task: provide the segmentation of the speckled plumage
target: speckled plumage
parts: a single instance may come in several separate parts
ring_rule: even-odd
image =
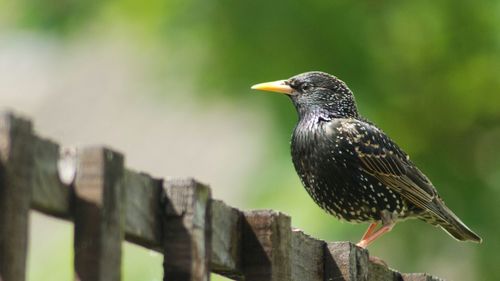
[[[293,163],[304,186],[316,203],[329,213],[341,219],[352,222],[381,222],[392,227],[395,222],[408,218],[417,218],[441,227],[458,240],[468,240],[480,242],[480,237],[470,230],[447,208],[430,181],[410,160],[408,156],[383,132],[376,126],[359,115],[353,95],[345,83],[333,76],[322,72],[307,72],[279,82],[285,86],[278,91],[287,93],[297,109],[299,120],[292,136],[291,146]]]
[[[292,139],[292,156],[295,167],[306,189],[317,204],[330,213],[341,219],[353,222],[376,221],[381,220],[381,211],[386,210],[403,218],[415,211],[414,208],[410,208],[405,200],[390,188],[379,181],[363,169],[359,154],[371,149],[372,128],[361,122],[351,118],[338,118],[331,120],[318,120],[313,117],[301,119],[294,132]],[[388,141],[387,146],[391,145]]]

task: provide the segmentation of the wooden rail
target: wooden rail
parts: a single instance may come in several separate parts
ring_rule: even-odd
[[[31,121],[19,117],[9,112],[0,112],[0,281],[24,281],[28,248],[29,209],[33,209],[74,223],[74,279],[85,281],[121,280],[121,244],[123,239],[164,254],[164,280],[209,280],[211,271],[236,280],[303,281],[344,280],[392,280],[419,281],[440,279],[424,274],[402,274],[370,260],[368,252],[348,242],[327,242],[311,237],[296,229],[292,229],[290,216],[271,210],[241,211],[211,197],[210,188],[192,179],[162,180],[125,168],[123,155],[106,147],[90,147],[61,150],[58,144],[34,135]]]

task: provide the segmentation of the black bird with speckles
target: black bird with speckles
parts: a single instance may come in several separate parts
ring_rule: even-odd
[[[397,221],[409,218],[419,218],[431,224],[442,228],[457,240],[481,242],[481,238],[467,227],[444,203],[430,181],[410,160],[408,156],[379,128],[359,115],[353,94],[344,82],[329,74],[321,72],[307,72],[293,77],[289,79],[254,85],[252,89],[277,92],[286,94],[290,97],[298,112],[299,120],[293,133],[291,145],[293,162],[297,172],[304,186],[316,203],[329,213],[341,219],[351,222],[372,222],[358,245],[365,247],[383,234],[391,230]],[[378,223],[383,224],[379,229],[375,230]]]

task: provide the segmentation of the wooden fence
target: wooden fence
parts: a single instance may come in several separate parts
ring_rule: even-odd
[[[298,230],[292,229],[290,216],[271,210],[241,211],[212,198],[208,187],[192,179],[163,180],[124,168],[124,155],[104,147],[89,147],[61,152],[58,144],[35,135],[30,121],[19,117],[9,112],[0,112],[0,281],[24,281],[28,248],[29,210],[33,209],[74,223],[74,280],[90,281],[121,280],[121,246],[123,239],[164,254],[164,280],[209,280],[211,271],[235,280],[304,281],[337,280],[402,280],[406,281],[440,280],[426,274],[402,274],[370,260],[367,252],[348,242],[325,242],[309,236]]]

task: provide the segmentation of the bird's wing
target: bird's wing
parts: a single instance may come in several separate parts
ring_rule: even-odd
[[[441,212],[434,199],[438,196],[436,190],[428,178],[410,161],[408,156],[383,132],[375,126],[366,122],[353,119],[346,119],[341,126],[337,126],[337,130],[343,130],[348,142],[353,146],[354,153],[354,157],[358,158],[362,169],[376,178],[382,183],[399,193],[406,199],[422,209],[429,211],[442,218]]]

